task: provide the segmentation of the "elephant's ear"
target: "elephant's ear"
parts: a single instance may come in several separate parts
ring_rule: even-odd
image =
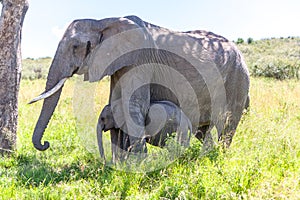
[[[88,78],[90,82],[101,80],[106,75],[110,76],[120,69],[124,67],[133,65],[136,61],[136,58],[140,57],[140,50],[146,48],[152,48],[156,46],[151,36],[146,28],[141,26],[129,19],[125,18],[120,18],[103,29],[101,42],[90,54],[87,59],[88,71]]]

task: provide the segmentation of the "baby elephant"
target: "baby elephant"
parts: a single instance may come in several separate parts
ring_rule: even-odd
[[[151,103],[146,118],[145,128],[145,132],[146,142],[155,146],[164,147],[166,144],[167,138],[173,133],[177,133],[177,140],[180,144],[184,146],[188,146],[190,141],[190,137],[192,132],[192,127],[191,123],[189,119],[179,107],[175,104],[169,101],[156,101]]]
[[[112,113],[111,109],[112,108],[108,105],[103,108],[103,109],[99,117],[97,127],[97,134],[98,146],[100,154],[100,155],[104,160],[105,161],[105,157],[104,153],[102,135],[102,131],[106,132],[106,131],[110,130],[111,138],[112,161],[112,162],[116,164],[117,159],[123,157],[121,156],[122,152],[119,148],[123,149],[121,150],[126,150],[130,144],[129,143],[129,139],[128,135],[124,133],[121,129],[115,127],[115,124]]]
[[[155,146],[162,147],[166,145],[167,138],[173,133],[177,132],[177,140],[181,145],[186,146],[189,144],[190,138],[192,131],[192,126],[190,121],[188,118],[178,106],[173,103],[169,101],[157,101],[151,103],[146,117],[145,128],[145,136],[146,142]],[[106,105],[102,111],[99,118],[98,123],[97,129],[99,149],[100,153],[102,157],[104,156],[103,151],[102,142],[102,130],[104,131],[111,130],[111,137],[119,137],[120,134],[123,134],[120,136],[124,137],[124,133],[117,132],[117,128],[110,105]],[[112,149],[113,157],[114,155],[114,149]],[[118,134],[118,136],[114,136],[113,134]],[[99,137],[101,140],[99,143]],[[101,135],[101,139],[99,136]]]

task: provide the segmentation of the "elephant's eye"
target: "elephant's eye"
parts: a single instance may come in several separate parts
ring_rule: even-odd
[[[91,42],[89,41],[88,40],[86,48],[86,52],[85,56],[86,58],[91,51]]]
[[[103,40],[103,34],[100,35],[99,43],[101,43]]]
[[[103,121],[106,119],[103,117],[100,118],[102,122]]]
[[[77,50],[78,48],[79,50],[79,45],[73,45],[73,54],[76,54]]]

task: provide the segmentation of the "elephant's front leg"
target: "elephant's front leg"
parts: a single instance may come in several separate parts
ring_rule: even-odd
[[[118,157],[119,139],[119,134],[120,130],[115,128],[114,128],[110,130],[111,142],[112,159],[112,163],[114,163],[114,164],[119,160]]]
[[[127,150],[130,152],[135,153],[147,153],[146,141],[145,134],[145,116],[144,107],[140,106],[142,105],[141,101],[139,105],[137,102],[130,102],[129,108],[131,120],[130,127],[128,127],[129,135],[128,133],[129,143],[130,144]]]
[[[116,128],[114,128],[110,130],[111,136],[111,141],[112,159],[112,163],[116,163],[118,161],[123,161],[126,156],[126,152],[127,152],[130,145],[129,136],[120,129]]]
[[[118,140],[117,138],[118,142],[117,141],[118,145],[118,148],[117,146],[118,153],[117,155],[120,161],[124,161],[125,158],[126,160],[128,153],[128,149],[130,145],[130,142],[129,135],[124,132],[123,131],[119,129],[118,136]]]
[[[124,114],[125,126],[126,133],[128,133],[130,144],[129,151],[135,153],[142,153],[147,151],[146,147],[145,132],[145,122],[146,116],[150,106],[150,84],[147,83],[150,82],[149,77],[142,77],[146,75],[138,70],[137,71],[132,78],[132,75],[127,82],[131,82],[131,84],[123,83],[122,94],[122,103]]]
[[[122,69],[113,74],[111,78],[111,88],[110,103],[114,111],[114,118],[116,122],[116,127],[120,128],[124,132],[128,134],[130,145],[128,151],[141,153],[145,148],[145,120],[150,104],[150,90],[151,74],[153,74],[152,69],[147,66],[141,67],[134,66],[126,69]]]

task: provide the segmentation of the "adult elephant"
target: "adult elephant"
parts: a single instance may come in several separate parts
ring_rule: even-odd
[[[165,100],[170,101],[179,106],[192,122],[193,130],[199,130],[196,134],[197,139],[210,138],[210,131],[212,127],[216,126],[219,139],[223,141],[225,146],[229,146],[240,119],[247,100],[249,89],[249,73],[241,55],[233,43],[222,37],[211,32],[201,31],[175,32],[146,22],[135,16],[128,16],[123,18],[108,18],[100,20],[83,19],[74,21],[68,28],[59,44],[48,74],[45,93],[32,101],[36,101],[45,98],[41,112],[33,134],[32,141],[37,150],[46,150],[49,146],[49,142],[41,143],[43,134],[59,100],[63,84],[67,78],[75,74],[84,74],[85,79],[91,82],[100,80],[106,75],[111,76],[111,84],[110,103],[113,107],[119,105],[124,109],[118,111],[114,117],[120,129],[129,135],[131,150],[140,153],[145,141],[142,140],[145,128],[145,118],[151,102]]]

